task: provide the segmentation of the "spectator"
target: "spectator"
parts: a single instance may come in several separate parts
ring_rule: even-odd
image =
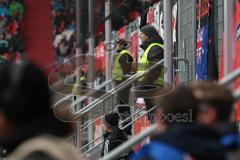
[[[0,34],[0,52],[3,53],[7,51],[9,44],[9,43],[6,38],[5,34],[1,33],[3,34]]]
[[[197,119],[199,123],[206,125],[215,129],[221,134],[222,138],[221,137],[221,142],[226,149],[227,149],[228,153],[233,153],[237,151],[240,147],[240,137],[238,132],[237,125],[235,122],[230,122],[230,117],[232,113],[233,110],[234,100],[233,96],[230,90],[222,86],[215,85],[209,82],[203,82],[193,85],[192,88],[193,92],[195,96],[198,100],[200,104],[200,108],[199,112],[198,119]]]
[[[60,24],[60,23],[64,18],[61,11],[56,11],[55,15],[53,16],[55,16],[54,19],[54,27],[57,28]]]
[[[9,13],[7,6],[2,2],[0,2],[0,16],[6,17],[10,14]]]
[[[55,11],[60,11],[64,10],[64,6],[63,5],[62,0],[54,0],[52,4],[54,12]]]
[[[24,49],[24,42],[22,36],[19,32],[20,31],[16,31],[16,33],[12,36],[10,38],[11,52],[20,52],[22,53]]]
[[[6,28],[7,22],[8,21],[6,17],[2,16],[0,16],[0,33],[2,33],[6,32]]]
[[[19,24],[19,20],[16,16],[16,18],[12,18],[9,23],[8,28],[8,32],[13,35],[15,35],[20,28]]]
[[[16,0],[12,0],[11,4],[10,2],[9,11],[9,15],[15,17],[17,16],[18,17],[21,19],[23,18],[24,8],[22,4],[23,3],[21,3]]]
[[[130,42],[125,41],[124,39],[120,39],[117,43],[117,52],[114,56],[113,58],[114,60],[114,65],[112,71],[113,80],[114,80],[116,86],[125,81],[131,74],[132,68],[133,58],[131,54],[128,50],[129,46],[130,46]],[[124,89],[118,92],[118,104],[122,106],[117,107],[120,114],[121,119],[123,119],[123,120],[130,116],[130,112],[129,101],[130,90],[131,86],[129,86]],[[131,125],[124,130],[128,135],[131,135]],[[127,121],[123,126],[129,123],[131,121]]]
[[[22,14],[22,10],[20,6],[24,7],[18,3],[23,3],[20,0],[16,1],[12,1],[9,3],[13,6],[10,7],[8,0],[0,0],[0,6],[1,4],[0,10],[2,11],[0,15],[0,34],[1,40],[0,52],[1,52],[3,56],[5,61],[11,61],[16,59],[16,57],[20,58],[24,48],[23,43],[21,32],[21,26],[20,19],[22,19],[21,14],[18,14],[18,9]],[[6,14],[6,9],[8,9],[8,8],[12,8],[14,10],[15,7],[16,14],[12,14],[11,16],[10,12],[10,9],[8,11],[9,13]]]
[[[145,146],[141,149],[137,156],[133,156],[132,160],[141,160],[145,159],[152,160],[180,160],[191,159],[198,160],[225,160],[225,153],[223,148],[219,142],[220,136],[216,130],[197,124],[196,121],[198,114],[198,104],[190,88],[179,88],[174,91],[161,98],[156,114],[156,121],[160,123],[158,124],[166,127],[166,131],[160,133],[154,137],[152,137],[151,142]]]
[[[144,72],[146,71],[152,66],[163,59],[164,54],[163,45],[163,41],[162,39],[154,27],[153,27],[149,25],[142,28],[141,29],[140,38],[142,43],[140,46],[144,51],[144,52],[141,57],[139,66],[138,67],[138,73]],[[160,66],[158,67],[147,74],[141,79],[140,80],[140,85],[142,86],[142,90],[147,90],[149,86],[151,90],[153,86],[157,85],[159,86],[163,86],[163,68],[164,67]],[[154,100],[155,97],[151,97],[147,98],[143,97],[146,105],[147,110],[150,110],[154,105],[155,107]],[[152,117],[153,111],[148,114],[149,121],[150,120],[152,124],[154,120],[150,117]]]
[[[105,133],[104,136],[104,142],[102,148],[101,155],[102,157],[109,153],[112,149],[113,150],[123,143],[128,140],[128,139],[124,132],[118,127],[119,123],[119,117],[118,113],[109,113],[104,116],[103,123],[104,124],[103,127]],[[127,159],[128,155],[128,153],[127,153],[120,156],[119,159]]]
[[[132,12],[136,12],[138,9],[139,4],[139,0],[124,0],[120,3],[119,7],[120,13],[125,25],[129,23],[130,21],[129,16]]]
[[[68,45],[68,41],[66,39],[62,39],[58,46],[56,54],[57,54],[58,58],[58,62],[61,63],[69,59],[70,53],[70,51]]]
[[[2,149],[2,153],[6,152],[7,159],[15,160],[46,159],[71,159],[75,160],[80,158],[74,151],[72,147],[66,142],[62,138],[68,135],[72,130],[72,125],[62,122],[56,118],[50,106],[50,92],[49,92],[47,80],[42,71],[33,65],[27,62],[21,62],[17,63],[10,63],[5,65],[0,68],[0,144]]]

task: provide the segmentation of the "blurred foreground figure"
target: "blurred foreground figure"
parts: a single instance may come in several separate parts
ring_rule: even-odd
[[[153,160],[225,160],[225,153],[223,148],[219,141],[221,137],[216,130],[196,123],[196,119],[198,115],[198,105],[197,101],[192,92],[190,88],[179,88],[174,91],[162,97],[160,101],[159,106],[155,114],[155,122],[157,122],[161,125],[165,125],[167,130],[162,133],[160,133],[151,139],[150,143],[144,146],[137,155],[132,157],[132,160],[146,160],[144,159]]]
[[[228,89],[222,86],[217,85],[209,82],[202,82],[196,84],[192,86],[192,88],[194,95],[197,99],[199,102],[199,113],[197,119],[198,122],[209,127],[211,127],[215,129],[220,133],[221,137],[220,141],[226,150],[228,154],[228,159],[236,159],[237,155],[235,155],[240,148],[240,138],[237,127],[237,123],[233,121],[230,121],[231,117],[231,116],[235,116],[237,115],[233,115],[234,105],[234,98],[231,91]],[[239,153],[238,157],[240,157]]]
[[[50,93],[49,93],[47,80],[41,70],[29,63],[22,61],[24,62],[7,64],[0,68],[0,139],[1,153],[10,160],[62,160],[69,159],[74,160],[79,159],[78,154],[74,152],[72,146],[60,138],[67,136],[72,130],[70,125],[62,122],[55,117],[54,113],[50,107]]]

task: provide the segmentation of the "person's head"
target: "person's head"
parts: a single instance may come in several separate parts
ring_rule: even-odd
[[[28,62],[24,61],[17,62],[19,63],[14,62],[6,64],[0,68],[0,137],[2,138],[10,133],[14,133],[16,129],[17,130],[25,130],[26,127],[35,126],[36,130],[41,128],[42,130],[46,126],[52,124],[59,125],[63,123],[56,119],[52,110],[50,107],[50,93],[47,80],[43,72],[39,68],[32,64]],[[64,132],[67,127],[65,129],[62,124],[61,126],[64,128],[61,128]]]
[[[195,122],[198,109],[198,103],[197,101],[192,93],[191,89],[186,87],[180,87],[176,89],[167,94],[162,96],[158,103],[158,107],[156,111],[155,118],[155,122],[157,123],[169,125],[171,124],[182,123],[186,123]]]
[[[143,43],[149,39],[157,35],[159,35],[157,31],[153,26],[149,25],[145,26],[141,28],[140,37],[142,43]]]
[[[234,98],[230,90],[223,86],[220,86],[216,84],[209,82],[201,82],[191,86],[194,95],[199,102],[199,113],[197,118],[198,118],[199,123],[201,123],[207,125],[212,125],[217,122],[226,121],[224,122],[229,121],[230,116],[232,111],[234,102]]]
[[[1,33],[0,36],[0,40],[4,39],[5,35],[4,37],[4,33]]]
[[[117,49],[128,49],[130,44],[129,42],[123,39],[119,39],[117,42]]]
[[[103,128],[104,132],[106,133],[110,132],[115,129],[118,128],[119,122],[119,114],[115,112],[111,112],[113,113],[106,114],[103,119],[103,125],[104,123]]]

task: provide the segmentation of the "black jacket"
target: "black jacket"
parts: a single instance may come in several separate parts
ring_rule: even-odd
[[[128,140],[128,139],[125,133],[121,129],[117,128],[115,129],[110,133],[108,133],[104,134],[104,142],[102,147],[101,156],[102,157],[122,144],[126,141]],[[128,156],[128,153],[122,155],[118,158],[121,159],[126,159],[124,158]]]
[[[178,149],[185,151],[185,152],[190,154],[191,156],[197,160],[225,160],[225,152],[224,147],[220,144],[221,134],[217,131],[216,130],[205,127],[199,125],[185,124],[179,124],[171,127],[164,133],[158,136],[153,138],[153,140],[156,140],[166,144],[168,144]]]
[[[0,152],[0,157],[6,157],[12,153],[23,143],[33,138],[43,135],[49,135],[59,137],[64,137],[68,135],[71,131],[68,125],[68,124],[61,122],[57,119],[56,119],[54,115],[49,116],[48,118],[47,114],[43,119],[39,119],[35,121],[30,122],[29,124],[25,124],[25,126],[17,131],[13,134],[8,136],[9,137],[0,138],[0,147],[1,145]],[[35,157],[35,159],[35,160],[39,160],[36,157],[40,159],[47,159],[46,156],[50,159],[52,158],[47,155],[42,154],[44,153],[39,152],[39,153],[28,155],[31,157]],[[26,159],[29,158],[28,156]]]
[[[164,58],[164,49],[158,46],[153,46],[150,50],[148,54],[147,58],[150,63],[149,67],[160,61]],[[144,84],[151,84],[156,80],[160,74],[162,70],[162,67],[158,67],[160,68],[157,68],[150,73],[144,76],[144,78],[142,82]],[[145,51],[148,47],[150,45],[153,43],[158,43],[163,44],[163,42],[162,38],[158,35],[152,37],[143,43],[140,47]],[[157,74],[158,76],[156,76]]]

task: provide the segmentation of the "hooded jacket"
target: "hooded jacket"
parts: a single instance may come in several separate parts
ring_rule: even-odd
[[[215,130],[198,125],[186,124],[180,124],[182,125],[173,126],[169,127],[167,131],[164,133],[153,138],[149,145],[144,146],[141,150],[137,155],[132,157],[132,160],[163,160],[161,159],[168,160],[184,160],[188,159],[192,160],[225,160],[225,154],[223,146],[219,142],[221,135]]]

